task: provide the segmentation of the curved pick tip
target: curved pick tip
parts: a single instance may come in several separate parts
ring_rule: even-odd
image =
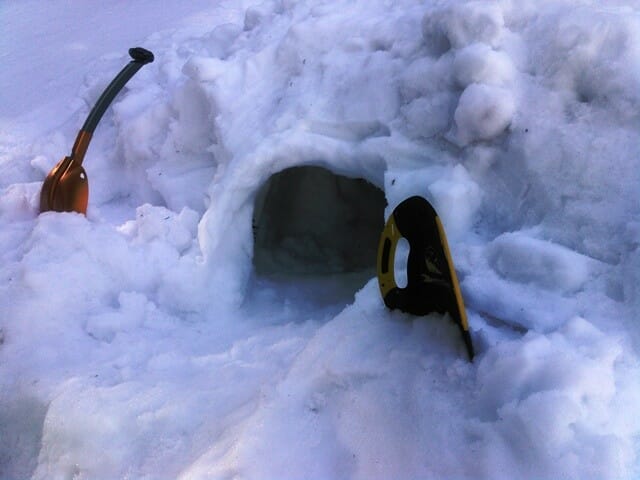
[[[129,49],[129,53],[133,60],[140,63],[145,64],[150,63],[154,61],[154,54],[150,51],[141,47],[135,47]]]

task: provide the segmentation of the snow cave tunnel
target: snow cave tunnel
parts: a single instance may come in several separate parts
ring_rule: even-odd
[[[257,275],[297,277],[350,274],[360,274],[368,278],[375,275],[376,257],[379,237],[384,227],[385,194],[381,190],[364,179],[346,177],[317,166],[296,166],[284,170],[271,176],[263,185],[256,196],[253,221],[254,246],[253,265]]]

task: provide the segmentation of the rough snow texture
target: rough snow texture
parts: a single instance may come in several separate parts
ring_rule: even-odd
[[[39,3],[3,6],[11,32],[0,44],[3,61],[0,128],[0,478],[576,478],[636,478],[640,473],[640,280],[640,136],[640,11],[634,2],[556,1],[269,1],[222,2],[189,10],[179,2],[164,2],[165,17],[115,14],[107,4],[92,1],[92,23],[81,22],[76,10],[58,8],[59,22],[50,22]],[[440,315],[415,318],[385,309],[374,280],[356,273],[322,278],[262,278],[254,275],[252,221],[257,193],[274,173],[300,165],[321,166],[346,177],[363,178],[384,191],[388,214],[400,201],[416,193],[431,200],[443,219],[460,279],[477,356],[474,363],[467,362],[457,328]],[[45,174],[71,147],[76,132],[101,91],[126,60],[124,53],[134,39],[157,55],[127,86],[100,123],[85,162],[91,188],[88,216],[37,212],[39,190]],[[25,37],[55,58],[35,73],[18,47]],[[82,44],[72,39],[95,38],[96,32],[123,44]],[[37,108],[25,97],[25,85],[40,96]],[[66,53],[96,52],[72,63]],[[51,26],[74,25],[73,36]]]

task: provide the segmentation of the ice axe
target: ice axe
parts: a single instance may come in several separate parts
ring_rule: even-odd
[[[45,179],[42,187],[40,199],[40,212],[50,211],[67,212],[73,211],[86,214],[88,202],[88,178],[82,164],[94,130],[108,107],[122,88],[143,65],[153,62],[154,58],[153,53],[141,47],[128,49],[132,59],[118,74],[106,88],[92,109],[77,136],[70,155],[63,158],[49,173]]]

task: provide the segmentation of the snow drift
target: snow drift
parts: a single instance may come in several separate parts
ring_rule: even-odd
[[[72,71],[82,86],[71,96],[15,118],[2,117],[0,207],[0,476],[43,478],[632,478],[640,473],[640,348],[638,272],[640,268],[640,141],[637,134],[640,106],[640,11],[630,2],[583,2],[371,1],[343,2],[269,0],[258,4],[227,2],[205,8],[178,28],[155,32],[142,42],[157,58],[133,79],[100,124],[85,161],[91,184],[89,215],[37,213],[37,200],[43,175],[69,150],[78,126],[123,60],[128,44]],[[467,308],[478,359],[468,364],[455,326],[437,314],[419,319],[384,309],[364,251],[351,242],[377,242],[378,226],[401,200],[417,193],[431,200],[444,221]],[[321,172],[291,205],[306,209],[282,223],[281,207],[305,181],[299,170]],[[21,100],[6,97],[15,112]],[[303,221],[315,215],[315,230]],[[108,12],[95,7],[108,25]]]

